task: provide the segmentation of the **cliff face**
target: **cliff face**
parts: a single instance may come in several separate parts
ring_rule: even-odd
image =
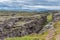
[[[53,20],[54,22],[59,21],[60,21],[60,13],[54,13],[53,16]]]
[[[48,17],[45,15],[43,16],[42,16],[38,18],[35,17],[35,16],[31,18],[30,17],[28,18],[22,18],[24,17],[16,18],[11,18],[8,20],[6,20],[3,22],[4,23],[0,25],[0,38],[9,37],[18,37],[19,35],[19,37],[27,35],[33,33],[39,33],[39,32],[43,27],[45,23],[47,20],[46,18]],[[37,16],[38,16],[38,15],[37,14]],[[22,21],[23,21],[23,22],[22,23]]]

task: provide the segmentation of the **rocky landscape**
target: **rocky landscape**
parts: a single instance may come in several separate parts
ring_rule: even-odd
[[[42,15],[39,14],[31,16],[23,17],[25,16],[14,16],[12,17],[11,15],[7,14],[3,15],[5,14],[1,14],[0,17],[1,15],[0,23],[1,21],[0,26],[0,38],[1,40],[8,37],[19,37],[27,35],[34,33],[39,33],[40,31],[44,26],[45,22],[47,22],[47,15],[45,14],[46,15],[40,14]],[[16,14],[11,14],[14,15]],[[23,13],[23,15],[24,15],[24,14]],[[3,20],[2,21],[2,19],[3,19]]]
[[[27,35],[32,35],[32,34],[43,34],[44,35],[45,32],[47,33],[46,31],[48,31],[48,35],[45,38],[44,40],[51,40],[51,39],[53,40],[52,38],[54,37],[55,34],[56,33],[54,25],[55,22],[60,21],[60,13],[59,12],[57,13],[57,12],[53,12],[51,13],[51,12],[45,13],[45,14],[44,13],[26,13],[25,14],[21,12],[22,13],[19,12],[16,14],[16,12],[8,12],[6,14],[4,14],[5,12],[2,12],[0,13],[0,40],[3,40],[7,38],[11,38],[11,37],[23,37]],[[40,40],[40,39],[43,40],[43,39],[42,39],[41,38],[39,39]],[[9,13],[11,13],[10,15]],[[36,36],[37,37],[37,36]],[[59,37],[59,36],[58,37]],[[48,37],[49,37],[49,38]],[[59,39],[59,38],[58,38]],[[8,39],[7,39],[8,40]],[[14,39],[13,39],[14,40]]]

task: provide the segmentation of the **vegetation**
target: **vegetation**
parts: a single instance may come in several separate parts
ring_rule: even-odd
[[[60,21],[54,23],[54,27],[56,31],[56,34],[59,34],[60,32]]]
[[[52,19],[52,14],[49,14],[47,17],[47,22],[51,22],[53,18]]]

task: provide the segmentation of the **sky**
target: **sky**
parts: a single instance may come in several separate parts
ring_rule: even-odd
[[[43,9],[50,10],[60,10],[60,0],[0,0],[0,10],[4,9],[5,10],[39,10]]]

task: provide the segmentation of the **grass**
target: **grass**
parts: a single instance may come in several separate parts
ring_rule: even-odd
[[[52,40],[56,40],[55,36],[54,38],[53,36]]]
[[[49,14],[47,17],[47,22],[51,22],[53,18],[52,19],[52,14]]]
[[[59,32],[60,34],[60,21],[54,23],[54,27],[56,30],[57,35]]]
[[[59,34],[60,36],[60,21],[58,21],[53,24],[53,25],[55,29],[55,34],[53,38],[51,39],[56,40],[56,35],[58,35]]]

